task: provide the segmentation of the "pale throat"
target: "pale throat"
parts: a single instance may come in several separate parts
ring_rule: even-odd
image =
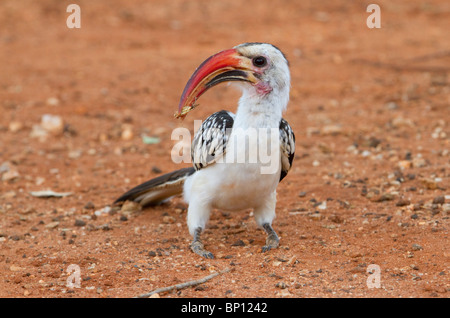
[[[283,111],[286,109],[289,98],[289,89],[285,90],[274,89],[267,83],[261,82],[256,85],[243,89],[243,93],[239,101],[238,107],[234,124],[233,127],[246,128],[278,128],[281,120]]]

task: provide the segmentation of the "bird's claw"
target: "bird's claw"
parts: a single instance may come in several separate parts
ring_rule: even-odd
[[[266,244],[262,247],[262,251],[263,253],[276,248],[279,246],[279,237],[270,225],[271,224],[264,224],[263,227],[266,232],[268,235],[266,240]]]
[[[279,240],[278,238],[268,237],[266,241],[266,246],[265,244],[262,248],[262,252],[264,253],[272,249],[273,249],[277,248],[279,244]]]
[[[214,255],[210,252],[205,249],[203,243],[202,243],[198,240],[194,240],[191,244],[190,246],[192,251],[197,254],[205,258],[209,259],[213,259],[214,257]]]

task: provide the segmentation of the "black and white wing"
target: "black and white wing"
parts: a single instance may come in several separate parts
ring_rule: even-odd
[[[195,134],[191,149],[191,156],[195,170],[199,170],[210,164],[215,162],[225,154],[227,144],[234,122],[235,115],[229,111],[222,110],[211,115],[203,122],[200,128]]]
[[[292,165],[295,153],[295,136],[293,131],[287,121],[282,118],[280,122],[279,131],[280,129],[280,136],[281,158],[281,169],[280,182],[286,176],[290,169]]]
[[[195,170],[199,170],[222,158],[225,153],[227,144],[233,127],[235,115],[229,111],[222,110],[211,115],[204,121],[199,130],[195,134],[191,149],[191,156]],[[279,128],[280,134],[281,160],[281,168],[280,181],[285,177],[291,168],[295,152],[295,137],[294,132],[286,120],[281,119]]]

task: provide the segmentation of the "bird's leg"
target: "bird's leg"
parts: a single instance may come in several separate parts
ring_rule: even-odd
[[[213,259],[214,258],[213,254],[205,249],[203,244],[200,239],[200,235],[202,231],[202,227],[199,227],[195,229],[194,233],[194,237],[192,242],[190,246],[192,251],[201,256],[209,259]]]
[[[272,227],[269,223],[266,223],[262,225],[263,228],[267,234],[266,243],[267,244],[262,247],[262,252],[266,252],[270,250],[270,249],[277,248],[279,244],[279,238],[278,236]]]
[[[262,201],[260,206],[256,207],[254,210],[254,214],[257,224],[263,228],[267,234],[266,243],[262,248],[262,252],[266,252],[272,249],[277,248],[279,244],[279,240],[278,236],[274,230],[271,225],[274,218],[275,218],[276,198],[276,192],[274,191],[271,195],[267,197]]]

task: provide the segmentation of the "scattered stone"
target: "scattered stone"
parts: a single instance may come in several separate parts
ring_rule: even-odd
[[[93,203],[90,201],[86,203],[84,207],[86,209],[95,209],[95,207],[94,203]]]
[[[162,223],[163,222],[165,224],[172,224],[176,222],[176,218],[172,216],[166,215],[164,216],[163,217]]]
[[[46,228],[51,229],[56,228],[59,224],[59,222],[57,221],[53,221],[55,222],[51,222],[45,225]]]
[[[305,197],[307,193],[308,192],[301,191],[303,192],[300,192],[298,196],[301,197]]]
[[[10,132],[14,133],[19,131],[23,128],[23,124],[21,122],[15,121],[11,121],[9,124],[8,128]]]
[[[423,247],[418,244],[414,243],[413,245],[412,243],[412,250],[414,251],[418,251],[423,249]]]
[[[245,246],[245,244],[242,240],[238,239],[237,241],[230,245],[233,246]]]
[[[392,193],[385,193],[380,196],[374,197],[371,200],[374,202],[379,202],[390,201],[394,199],[397,196]]]
[[[45,181],[45,178],[41,177],[36,177],[35,185],[36,184],[38,186],[42,185]]]
[[[107,224],[103,224],[98,227],[98,229],[102,229],[100,230],[107,231],[112,230],[112,226],[111,228],[110,224],[106,223]]]
[[[397,201],[396,206],[406,206],[410,204],[410,200],[406,199],[399,199],[401,200]]]
[[[420,180],[423,185],[424,185],[426,189],[433,190],[437,189],[438,187],[437,183],[436,181],[431,179],[427,179],[425,178]]]
[[[45,140],[48,136],[48,132],[40,125],[36,125],[36,124],[32,126],[32,129],[29,135],[31,139],[32,138],[38,139],[42,141]]]
[[[442,205],[442,211],[445,213],[443,214],[447,214],[450,213],[450,203],[446,203]]]
[[[445,202],[445,197],[443,196],[438,196],[434,198],[432,202],[434,204],[444,204]]]
[[[8,238],[11,239],[13,241],[18,241],[22,238],[18,235],[12,235]]]
[[[82,154],[82,150],[80,149],[75,149],[77,150],[73,150],[69,151],[68,156],[68,158],[72,159],[76,159],[80,158]]]
[[[329,125],[322,127],[321,132],[322,135],[330,135],[334,136],[342,133],[343,131],[342,127],[338,125]]]
[[[9,269],[14,272],[20,271],[24,269],[23,268],[13,264],[14,265],[11,265]]]
[[[427,161],[423,158],[421,157],[417,157],[412,160],[412,166],[416,168],[425,167],[427,165]]]
[[[312,213],[308,214],[308,217],[313,220],[317,220],[318,221],[323,219],[323,215],[317,212],[316,213]]]
[[[49,97],[46,101],[47,104],[51,106],[58,106],[60,101],[59,100],[58,98],[54,97]]]
[[[325,154],[330,154],[332,151],[332,149],[327,145],[323,143],[319,143],[317,146],[320,151]]]
[[[96,210],[94,213],[94,215],[98,216],[102,216],[101,215],[110,213],[112,210],[110,206],[105,206],[105,207],[99,210]]]
[[[291,297],[292,295],[286,287],[284,290],[283,288],[280,292],[276,293],[276,296],[284,298],[285,297]]]
[[[133,132],[132,125],[128,124],[123,124],[122,126],[121,139],[126,141],[131,140],[134,136]]]
[[[156,144],[160,143],[160,138],[158,137],[148,136],[144,134],[142,134],[141,139],[142,137],[142,142],[145,144]]]
[[[398,165],[400,169],[408,169],[412,167],[412,162],[408,160],[402,160],[398,162]]]
[[[7,191],[1,194],[0,197],[2,199],[11,199],[16,197],[16,192],[12,190],[11,191]]]
[[[2,175],[2,181],[4,181],[9,182],[19,178],[20,176],[19,172],[16,170],[11,170],[4,172]]]
[[[52,134],[53,134],[57,135],[62,133],[64,129],[64,124],[62,119],[60,116],[48,114],[44,114],[41,118],[41,127],[46,131]]]
[[[367,150],[364,150],[361,154],[362,157],[369,157],[371,154],[371,152]]]
[[[11,170],[11,166],[10,162],[6,161],[4,162],[0,165],[0,174],[8,171]]]
[[[391,125],[396,128],[405,127],[414,127],[414,123],[410,119],[402,117],[403,116],[398,116],[391,120]]]
[[[316,207],[321,210],[326,210],[327,208],[327,202],[325,201],[322,202]]]
[[[288,288],[287,287],[286,283],[282,282],[277,282],[275,286],[276,287],[282,289]]]
[[[159,167],[155,166],[153,166],[151,170],[152,172],[153,173],[158,174],[162,172],[162,171]]]
[[[399,107],[397,103],[393,102],[390,102],[386,103],[385,107],[389,110],[397,110]]]
[[[328,218],[331,222],[335,223],[340,224],[344,222],[344,219],[340,216],[336,214],[334,214],[328,217],[330,218]]]
[[[356,155],[357,153],[358,155],[358,150],[357,145],[353,144],[351,145],[346,148],[347,153],[348,152]]]
[[[74,225],[80,227],[81,227],[86,225],[86,222],[82,220],[78,219],[76,219]]]

